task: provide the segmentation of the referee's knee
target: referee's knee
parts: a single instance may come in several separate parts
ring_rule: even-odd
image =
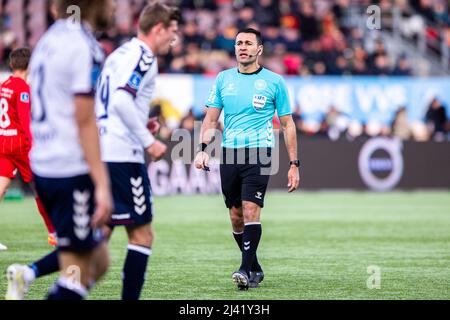
[[[245,223],[252,222],[259,222],[260,218],[260,213],[261,209],[256,203],[245,201],[243,201],[243,211],[244,219]]]

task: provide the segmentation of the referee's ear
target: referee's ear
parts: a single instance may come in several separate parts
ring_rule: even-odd
[[[263,47],[264,46],[260,45],[257,52],[257,56],[262,56],[263,51]]]

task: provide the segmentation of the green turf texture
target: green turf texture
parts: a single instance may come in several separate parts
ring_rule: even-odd
[[[266,198],[266,206],[262,213],[263,235],[258,252],[266,277],[260,288],[245,292],[237,291],[231,280],[231,273],[240,266],[240,253],[232,236],[228,215],[221,196],[177,196],[156,198],[154,225],[156,237],[148,269],[147,280],[142,295],[142,299],[296,299],[450,299],[450,192],[379,193],[349,192],[300,192],[291,195],[279,192],[270,192]],[[45,229],[32,200],[28,199],[22,202],[7,202],[0,204],[0,242],[8,246],[9,250],[0,252],[0,300],[4,297],[6,286],[4,272],[11,263],[28,263],[48,252]],[[91,292],[90,299],[120,299],[121,271],[126,251],[126,236],[123,228],[117,228],[110,244],[112,264],[106,278]],[[56,276],[39,279],[32,287],[26,299],[42,299]],[[381,289],[367,289],[368,266],[378,266],[381,272]]]

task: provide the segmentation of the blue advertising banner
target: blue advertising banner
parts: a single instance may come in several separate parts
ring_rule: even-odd
[[[322,77],[308,77],[304,78],[294,77],[285,77],[290,95],[293,111],[300,109],[305,121],[320,122],[324,116],[332,107],[344,114],[351,120],[357,120],[365,124],[368,119],[384,124],[391,124],[396,112],[400,107],[406,107],[410,122],[423,121],[425,114],[432,99],[437,97],[445,107],[450,118],[450,78],[446,77],[419,78],[409,77],[377,77],[369,76],[347,77],[324,76]],[[215,79],[210,77],[194,76],[194,112],[198,114],[203,112],[206,99]]]

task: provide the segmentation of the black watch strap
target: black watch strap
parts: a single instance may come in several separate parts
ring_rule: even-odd
[[[205,143],[201,143],[198,145],[197,152],[205,152],[205,148],[206,149],[208,145]]]
[[[291,162],[290,160],[290,165],[295,165],[297,167],[301,166],[300,165],[300,161],[298,160],[292,160]]]

